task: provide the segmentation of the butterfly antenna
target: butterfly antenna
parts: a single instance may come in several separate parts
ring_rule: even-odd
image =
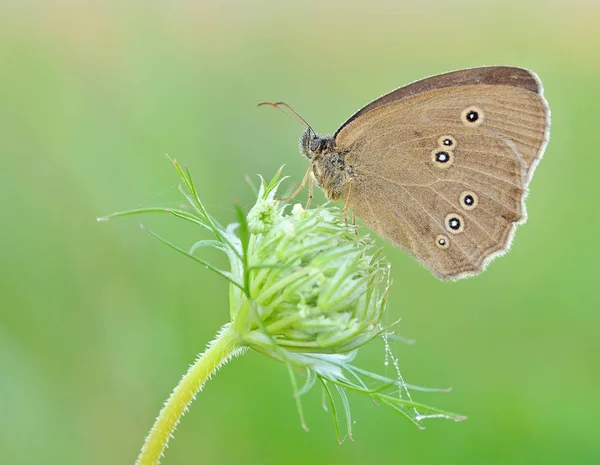
[[[261,102],[256,105],[258,106],[269,105],[279,110],[285,114],[301,124],[305,125],[316,137],[317,135],[313,129],[291,106],[284,102]],[[286,107],[287,111],[282,108],[282,107]]]

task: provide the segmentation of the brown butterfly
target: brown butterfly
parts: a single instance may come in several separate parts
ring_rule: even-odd
[[[481,273],[492,259],[506,252],[510,245],[516,226],[526,221],[525,200],[529,182],[546,146],[549,135],[550,113],[540,80],[533,72],[516,67],[495,66],[456,71],[420,80],[382,96],[355,113],[331,136],[318,136],[304,120],[307,128],[301,137],[300,152],[310,160],[310,166],[301,187],[308,181],[311,189],[313,178],[331,200],[342,199],[355,214],[381,235],[406,250],[441,279],[456,279]]]

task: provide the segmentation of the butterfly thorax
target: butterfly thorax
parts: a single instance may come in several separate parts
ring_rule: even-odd
[[[354,172],[353,168],[345,163],[345,157],[346,153],[336,150],[334,138],[329,136],[321,137],[315,134],[308,128],[302,135],[300,147],[303,155],[311,161],[313,178],[318,186],[324,190],[328,198],[332,200],[336,200],[344,197],[348,194],[349,184],[353,178]]]

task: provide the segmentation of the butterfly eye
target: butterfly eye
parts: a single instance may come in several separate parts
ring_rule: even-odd
[[[476,208],[478,204],[478,196],[474,192],[468,191],[464,191],[466,192],[461,193],[459,200],[461,207],[466,210],[472,210]]]
[[[437,247],[441,249],[445,249],[449,248],[450,243],[448,237],[444,235],[438,235],[435,240],[435,243]]]
[[[443,136],[438,139],[438,145],[442,148],[454,148],[456,145],[456,141],[452,136],[448,135],[449,136]]]
[[[450,150],[443,150],[437,149],[432,152],[432,159],[438,168],[448,168],[452,164],[453,160],[453,152]]]
[[[310,147],[311,151],[316,152],[320,149],[321,145],[321,140],[316,138],[311,140]]]
[[[452,213],[446,216],[445,221],[446,229],[450,232],[454,234],[461,233],[464,229],[464,220],[460,215]]]
[[[461,121],[466,125],[472,127],[476,127],[483,123],[484,118],[484,114],[482,110],[476,106],[472,106],[465,109],[461,114]]]

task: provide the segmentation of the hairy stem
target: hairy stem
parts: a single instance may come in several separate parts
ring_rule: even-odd
[[[236,334],[229,325],[225,325],[217,336],[215,340],[211,342],[205,352],[199,355],[194,363],[174,389],[161,410],[142,448],[135,465],[157,465],[160,461],[168,442],[181,418],[197,394],[202,388],[206,380],[223,364],[242,351],[244,347],[240,345]]]

